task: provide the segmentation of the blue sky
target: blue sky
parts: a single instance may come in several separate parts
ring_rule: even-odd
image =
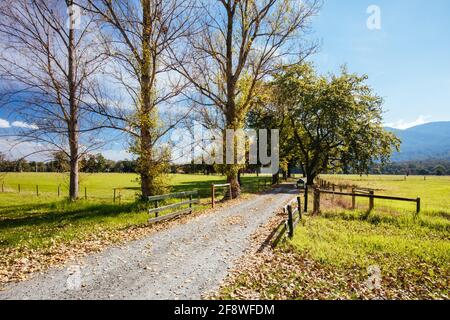
[[[346,64],[350,71],[369,75],[369,82],[377,94],[385,99],[384,110],[385,110],[384,121],[387,125],[402,129],[427,122],[442,121],[450,121],[450,0],[323,0],[323,6],[318,16],[313,19],[311,39],[316,39],[321,43],[320,51],[311,58],[321,73],[338,72],[341,65]],[[127,147],[126,139],[118,139],[115,144],[111,144],[103,153],[109,158],[116,160],[131,157],[126,151]],[[367,10],[372,5],[379,6],[381,17],[381,30],[370,30],[367,26],[367,20],[370,15]],[[15,122],[5,110],[0,110],[0,130],[28,125],[22,122]],[[0,139],[0,151],[7,151],[7,143]]]
[[[321,11],[312,24],[313,36],[321,41],[321,50],[312,59],[321,72],[338,71],[340,65],[347,64],[350,71],[368,74],[369,82],[377,93],[385,99],[385,123],[402,128],[425,122],[450,120],[450,0],[369,0],[325,0]],[[366,9],[371,5],[379,6],[381,15],[381,30],[368,30],[366,23],[369,16]]]

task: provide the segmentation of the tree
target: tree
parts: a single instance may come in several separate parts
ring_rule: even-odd
[[[441,176],[445,175],[446,170],[444,166],[443,165],[439,165],[435,167],[433,171],[437,176]]]
[[[168,171],[169,152],[161,143],[161,139],[183,119],[183,114],[175,114],[173,106],[187,85],[185,80],[171,73],[174,61],[168,54],[174,51],[180,38],[185,37],[190,30],[190,25],[193,1],[187,0],[143,0],[139,1],[117,0],[89,0],[89,5],[85,8],[97,17],[102,34],[104,49],[111,58],[109,77],[108,83],[113,83],[119,90],[104,88],[92,95],[96,102],[96,112],[108,118],[110,127],[124,132],[132,138],[131,151],[137,155],[137,170],[140,176],[142,197],[158,194],[165,191],[167,179],[163,175]],[[161,113],[167,117],[161,122]]]
[[[307,28],[309,20],[318,10],[319,1],[263,0],[259,1],[247,0],[225,0],[215,1],[203,0],[201,4],[201,13],[197,19],[196,32],[190,37],[185,50],[184,60],[179,60],[178,71],[191,82],[196,89],[197,94],[191,95],[192,101],[199,106],[199,110],[204,117],[206,125],[223,130],[229,129],[236,130],[243,129],[246,116],[252,105],[261,81],[275,70],[281,62],[302,60],[314,50],[315,46],[307,43],[301,37]],[[226,165],[227,180],[231,185],[234,198],[239,196],[240,190],[238,175],[241,166],[235,163]]]
[[[376,160],[382,164],[387,162],[393,149],[398,148],[399,140],[391,133],[384,130],[382,123],[382,99],[374,94],[369,86],[364,83],[367,77],[348,73],[344,67],[340,75],[318,76],[310,64],[300,64],[286,67],[274,76],[272,83],[274,109],[270,113],[276,119],[283,117],[289,119],[289,128],[292,138],[288,144],[289,153],[297,155],[308,180],[308,184],[312,185],[316,176],[322,172],[332,169],[346,171],[350,168],[357,173],[366,173]]]
[[[279,136],[280,142],[279,151],[280,167],[284,170],[284,174],[287,175],[289,167],[296,161],[298,157],[295,153],[295,149],[290,148],[292,141],[292,132],[286,110],[283,109],[283,106],[275,103],[274,95],[277,94],[273,91],[274,87],[271,83],[267,83],[261,87],[260,94],[255,99],[254,105],[247,116],[246,124],[248,127],[256,129],[261,128],[274,128],[279,129]],[[279,183],[279,170],[272,177],[272,183],[275,184]],[[271,141],[270,136],[268,141]]]
[[[81,170],[84,172],[94,173],[103,172],[107,171],[108,162],[102,154],[99,153],[95,155],[93,154],[86,155],[82,160],[81,163]]]
[[[75,14],[79,8],[72,0],[59,1],[55,0],[16,0],[12,1],[2,1],[0,5],[0,40],[3,48],[0,57],[0,78],[8,82],[11,88],[2,97],[4,107],[12,108],[19,119],[21,130],[13,135],[23,142],[34,143],[37,152],[44,152],[50,154],[58,151],[66,154],[70,163],[70,179],[69,196],[72,201],[78,198],[79,161],[83,154],[98,146],[98,139],[90,135],[97,127],[96,119],[87,111],[86,99],[87,93],[92,84],[90,80],[102,65],[103,55],[98,51],[92,31],[92,20],[80,20]]]
[[[59,151],[54,153],[53,158],[52,166],[55,171],[58,172],[66,172],[70,171],[70,159],[65,152]]]

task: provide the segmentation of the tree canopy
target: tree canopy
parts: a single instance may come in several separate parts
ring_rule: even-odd
[[[281,71],[276,73],[268,85],[271,94],[267,99],[262,99],[250,118],[249,124],[256,127],[265,126],[278,127],[282,130],[284,142],[280,145],[281,162],[285,163],[294,161],[300,165],[308,179],[308,183],[312,184],[315,177],[322,172],[332,169],[336,171],[364,173],[368,171],[370,166],[377,162],[384,163],[388,161],[393,149],[398,148],[400,141],[391,133],[384,130],[382,123],[382,98],[376,95],[366,82],[368,76],[349,73],[344,66],[340,74],[318,75],[310,64],[297,64],[283,67]]]

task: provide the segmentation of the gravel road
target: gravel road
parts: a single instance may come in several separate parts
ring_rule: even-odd
[[[80,262],[69,264],[62,268],[53,268],[26,281],[9,285],[0,294],[0,300],[9,299],[199,299],[205,294],[217,289],[236,259],[240,257],[249,246],[251,235],[284,205],[295,197],[296,190],[289,186],[283,186],[270,192],[228,207],[221,208],[211,213],[194,217],[185,224],[177,224],[139,240],[117,247],[111,247],[100,253],[89,255]]]

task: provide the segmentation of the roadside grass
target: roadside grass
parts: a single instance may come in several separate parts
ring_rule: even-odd
[[[383,271],[396,276],[398,270],[405,271],[406,263],[411,267],[410,272],[416,274],[428,274],[437,268],[443,271],[449,275],[450,259],[450,239],[448,230],[449,222],[445,227],[448,231],[440,232],[434,228],[424,227],[419,224],[400,222],[393,224],[389,221],[369,220],[348,220],[342,219],[336,215],[332,218],[326,217],[307,217],[302,225],[297,228],[294,238],[289,242],[296,250],[306,252],[313,258],[322,263],[344,268],[356,265],[363,270],[372,265],[379,265]],[[417,268],[426,263],[427,268]]]
[[[279,246],[274,252],[272,257],[266,258],[252,269],[244,271],[234,280],[221,290],[222,298],[242,298],[255,296],[268,299],[450,299],[450,205],[447,204],[450,198],[450,177],[428,177],[426,182],[422,177],[411,177],[405,182],[394,177],[358,177],[323,177],[329,181],[344,181],[374,188],[381,191],[375,193],[411,197],[421,196],[426,205],[424,210],[416,217],[414,208],[397,201],[382,203],[375,201],[375,210],[367,212],[367,200],[362,202],[357,210],[349,210],[348,200],[343,200],[336,196],[321,197],[322,211],[319,216],[306,215],[296,229],[294,237]],[[374,270],[380,270],[380,286],[374,288],[367,285]]]
[[[421,204],[422,210],[428,214],[432,214],[450,216],[450,176],[428,176],[424,178],[423,176],[379,176],[371,175],[367,176],[351,175],[323,175],[320,177],[335,184],[353,185],[376,189],[375,194],[415,198],[420,197],[422,202]],[[380,206],[402,212],[406,211],[410,212],[414,212],[414,203],[412,203],[375,199],[375,207]],[[357,204],[363,208],[367,207],[368,199],[357,199]]]

